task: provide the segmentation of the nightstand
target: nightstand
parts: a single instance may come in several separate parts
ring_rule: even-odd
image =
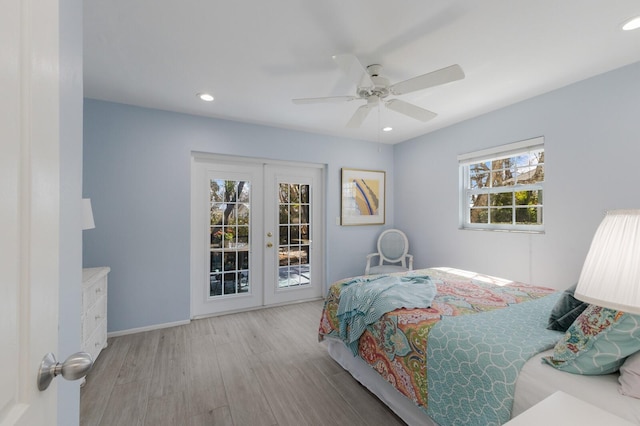
[[[603,426],[601,425],[614,426],[623,426],[635,424],[628,421],[572,396],[561,391],[558,391],[506,423],[505,426],[533,426],[557,424],[558,425]]]

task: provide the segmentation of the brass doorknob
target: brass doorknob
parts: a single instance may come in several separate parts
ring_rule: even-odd
[[[268,248],[274,247],[272,246],[274,245],[270,242],[266,244]]]

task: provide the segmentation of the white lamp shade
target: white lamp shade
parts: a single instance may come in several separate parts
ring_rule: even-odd
[[[85,230],[90,229],[94,229],[95,227],[91,204],[91,200],[87,198],[82,198],[82,212],[83,216],[82,229]]]
[[[575,293],[575,297],[583,301],[600,306],[640,315],[640,210],[615,210],[608,212],[595,233],[590,249],[585,260]]]

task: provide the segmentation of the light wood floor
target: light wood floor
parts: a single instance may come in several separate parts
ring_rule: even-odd
[[[214,425],[279,425],[312,426],[333,425],[405,425],[399,419],[328,356],[325,346],[317,342],[317,329],[322,307],[321,300],[193,321],[188,325],[111,338],[108,347],[100,354],[81,391],[81,426],[113,425],[140,426],[182,425],[189,426]]]

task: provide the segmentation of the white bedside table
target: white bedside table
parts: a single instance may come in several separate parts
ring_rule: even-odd
[[[549,425],[553,424],[562,425],[599,426],[623,426],[635,424],[628,421],[563,392],[558,391],[511,420],[504,425],[507,426],[516,426]]]

